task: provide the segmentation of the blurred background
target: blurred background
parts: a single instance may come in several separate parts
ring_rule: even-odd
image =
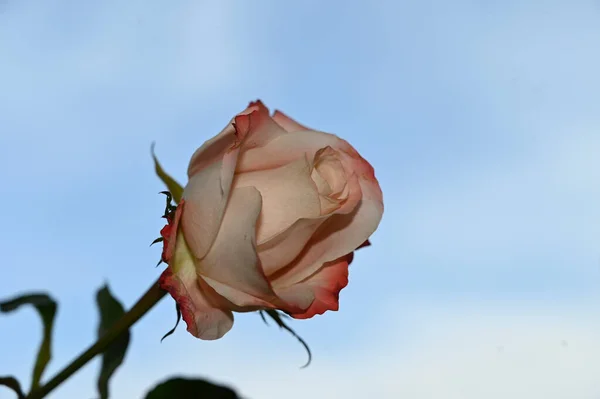
[[[53,358],[44,376],[51,377],[95,339],[98,320],[94,292],[106,281],[128,309],[158,276],[159,247],[148,247],[163,225],[163,186],[154,173],[149,150],[152,140],[164,168],[183,184],[190,155],[207,139],[220,131],[250,101],[258,98],[305,124],[347,138],[374,167],[384,193],[385,213],[371,246],[358,252],[350,271],[350,284],[341,293],[339,311],[290,324],[312,347],[314,359],[309,369],[299,369],[307,357],[295,339],[275,326],[266,327],[256,313],[237,315],[234,329],[218,342],[195,340],[181,324],[174,335],[158,343],[175,322],[174,302],[168,297],[134,327],[127,358],[111,382],[112,398],[139,398],[153,384],[172,375],[201,376],[232,387],[247,399],[355,398],[460,399],[586,399],[600,396],[600,1],[443,0],[350,2],[346,1],[140,1],[3,0],[0,4],[0,207],[2,214],[0,299],[33,290],[48,290],[60,303],[54,333]],[[0,374],[16,374],[26,387],[41,335],[40,321],[32,309],[0,316]],[[53,398],[94,398],[99,361],[94,360],[48,397]],[[0,390],[0,398],[13,397],[9,390]]]

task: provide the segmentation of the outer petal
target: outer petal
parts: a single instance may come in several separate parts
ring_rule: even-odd
[[[203,285],[196,274],[193,258],[180,231],[177,236],[175,249],[169,266],[162,274],[160,280],[161,287],[169,292],[179,305],[182,313],[183,318],[187,325],[187,329],[192,335],[205,340],[214,340],[220,338],[230,330],[233,324],[233,313],[219,306],[217,296]]]
[[[192,157],[188,170],[189,180],[184,190],[183,197],[187,203],[186,210],[182,217],[182,227],[190,248],[196,257],[201,258],[205,256],[216,237],[222,219],[234,174],[239,152],[240,137],[243,138],[244,131],[237,132],[236,128],[230,123],[219,135],[203,144]]]
[[[198,171],[203,169],[212,163],[219,161],[228,148],[237,142],[238,144],[253,130],[254,130],[254,135],[263,136],[263,144],[271,140],[264,139],[264,135],[269,135],[271,131],[263,134],[263,123],[269,123],[269,111],[260,100],[250,103],[246,109],[234,117],[229,123],[219,134],[205,142],[192,156],[188,169],[188,177],[190,177]],[[275,126],[274,129],[280,134],[285,133],[284,130]],[[277,134],[271,134],[270,139],[277,137]],[[251,129],[251,125],[255,128]]]
[[[203,258],[213,243],[220,226],[232,183],[241,146],[254,148],[263,146],[275,138],[287,133],[268,116],[268,110],[258,101],[250,104],[248,108],[237,116],[220,134],[204,143],[193,155],[188,168],[189,181],[184,191],[183,197],[188,203],[187,210],[182,220],[182,225],[190,247],[196,257]]]
[[[234,188],[231,195],[220,230],[213,245],[205,258],[196,261],[196,270],[215,291],[237,306],[243,307],[248,306],[277,307],[279,301],[269,284],[260,266],[256,252],[256,223],[261,210],[262,201],[259,191],[253,187]]]
[[[317,314],[322,314],[328,310],[338,311],[339,306],[338,301],[339,297],[339,293],[348,283],[348,275],[349,257],[352,253],[337,260],[324,265],[319,271],[308,278],[289,289],[295,291],[295,295],[314,298],[311,304],[305,311],[291,314],[291,316],[297,319],[305,319],[310,318]]]
[[[190,248],[196,257],[201,258],[205,256],[215,239],[222,220],[230,190],[239,149],[234,149],[225,153],[222,159],[197,172],[190,179],[184,190],[183,197],[187,205],[181,221],[182,227]]]
[[[288,132],[295,132],[311,130],[305,126],[297,122],[279,110],[275,110],[272,119],[278,124],[282,127]]]

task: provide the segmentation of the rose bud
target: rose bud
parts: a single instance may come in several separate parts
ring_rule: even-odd
[[[233,313],[270,309],[278,309],[297,319],[311,318],[328,310],[338,310],[338,293],[348,284],[348,267],[357,248],[368,244],[368,239],[378,226],[383,212],[382,193],[372,167],[350,144],[334,135],[309,129],[277,111],[270,117],[268,109],[257,100],[231,121],[221,133],[207,141],[192,155],[188,170],[188,182],[175,212],[168,219],[169,224],[162,232],[164,239],[163,260],[169,264],[161,277],[161,287],[169,292],[178,303],[189,332],[198,338],[209,340],[218,339],[228,332],[233,324]]]

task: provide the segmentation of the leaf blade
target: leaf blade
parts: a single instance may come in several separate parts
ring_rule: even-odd
[[[144,399],[198,398],[213,399],[238,399],[240,398],[236,392],[230,388],[225,386],[215,384],[209,381],[201,379],[195,379],[179,377],[174,377],[158,384],[147,393]]]
[[[97,381],[97,388],[101,399],[108,399],[109,395],[109,381],[116,370],[123,362],[130,340],[130,333],[127,329],[118,337],[114,341],[102,354],[102,361],[99,375]],[[98,290],[96,297],[97,304],[100,314],[100,323],[98,329],[98,339],[104,334],[125,314],[125,310],[123,306],[111,293],[107,285]]]
[[[42,293],[34,293],[20,296],[4,302],[0,303],[0,312],[9,313],[14,311],[25,305],[31,305],[36,309],[42,320],[43,326],[43,336],[34,366],[30,391],[32,392],[40,386],[41,377],[52,356],[51,349],[51,343],[54,320],[57,309],[57,304],[49,295]]]
[[[22,390],[20,384],[17,379],[11,376],[0,376],[0,385],[1,385],[5,386],[13,390],[17,395],[18,399],[25,399],[25,395]]]

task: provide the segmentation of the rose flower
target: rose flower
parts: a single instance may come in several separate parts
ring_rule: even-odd
[[[261,101],[255,101],[231,121],[221,133],[204,143],[192,156],[188,170],[188,182],[175,212],[168,219],[169,223],[161,232],[164,239],[163,259],[168,265],[160,280],[161,287],[169,292],[178,303],[189,332],[199,338],[207,340],[219,339],[233,326],[233,312],[244,312],[265,309],[278,309],[297,319],[306,319],[329,310],[337,310],[339,291],[348,284],[348,267],[355,249],[368,244],[368,239],[378,226],[383,212],[382,193],[372,167],[350,144],[334,135],[309,129],[276,110],[272,117]]]

